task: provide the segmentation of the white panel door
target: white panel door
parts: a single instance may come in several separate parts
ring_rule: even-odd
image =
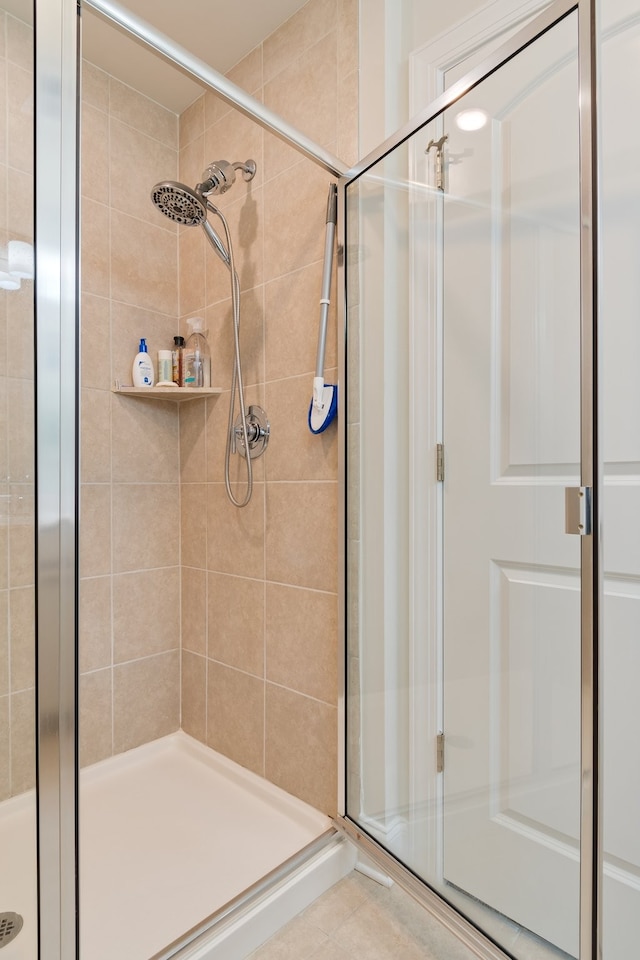
[[[580,483],[580,251],[577,20],[572,14],[477,87],[445,115],[448,180],[444,203],[444,408],[443,431],[446,467],[444,494],[444,879],[575,957],[578,943],[580,790],[580,538],[565,534],[564,489]],[[487,124],[472,133],[459,129],[460,113],[473,108],[486,112]]]

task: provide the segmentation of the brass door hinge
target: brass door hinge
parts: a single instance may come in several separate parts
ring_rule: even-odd
[[[436,445],[436,464],[437,482],[443,482],[445,477],[444,452],[444,446],[441,442]]]
[[[445,736],[442,732],[437,735],[436,742],[437,764],[437,772],[440,773],[444,771],[444,756]]]

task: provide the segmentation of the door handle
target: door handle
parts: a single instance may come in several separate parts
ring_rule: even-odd
[[[592,487],[565,487],[565,533],[584,536],[592,533]]]

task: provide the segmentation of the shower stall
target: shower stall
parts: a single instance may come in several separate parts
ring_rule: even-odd
[[[350,869],[358,848],[488,960],[624,960],[635,953],[640,878],[637,817],[638,553],[638,391],[636,62],[640,15],[632,0],[502,4],[517,13],[461,58],[434,104],[359,162],[351,97],[358,75],[355,3],[309,4],[225,77],[111,0],[4,0],[0,5],[1,182],[0,319],[5,329],[3,525],[0,552],[0,947],[6,960],[238,960]],[[211,391],[195,400],[142,399],[123,390],[139,336],[159,350],[195,315],[204,317],[214,358]],[[338,424],[314,436],[306,423],[315,357],[327,183],[338,181],[338,338],[327,337],[325,368],[340,397]],[[190,105],[179,113],[102,67],[90,44],[91,20],[118,33],[121,63],[156,56],[194,84]],[[225,455],[225,442],[250,448],[254,428],[226,416],[238,382],[248,408],[269,410],[269,450],[255,462]],[[154,184],[171,197],[169,219],[148,202]],[[210,194],[228,226],[221,239],[208,221]],[[218,156],[255,158],[255,164],[215,161]]]

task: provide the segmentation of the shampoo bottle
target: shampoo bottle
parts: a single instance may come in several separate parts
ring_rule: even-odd
[[[142,338],[139,345],[139,351],[134,360],[132,369],[133,387],[152,387],[155,381],[153,364],[151,358],[148,353],[146,339]]]
[[[201,317],[195,317],[187,321],[191,331],[184,349],[184,387],[211,387],[211,365],[210,350],[203,329],[204,323]]]

